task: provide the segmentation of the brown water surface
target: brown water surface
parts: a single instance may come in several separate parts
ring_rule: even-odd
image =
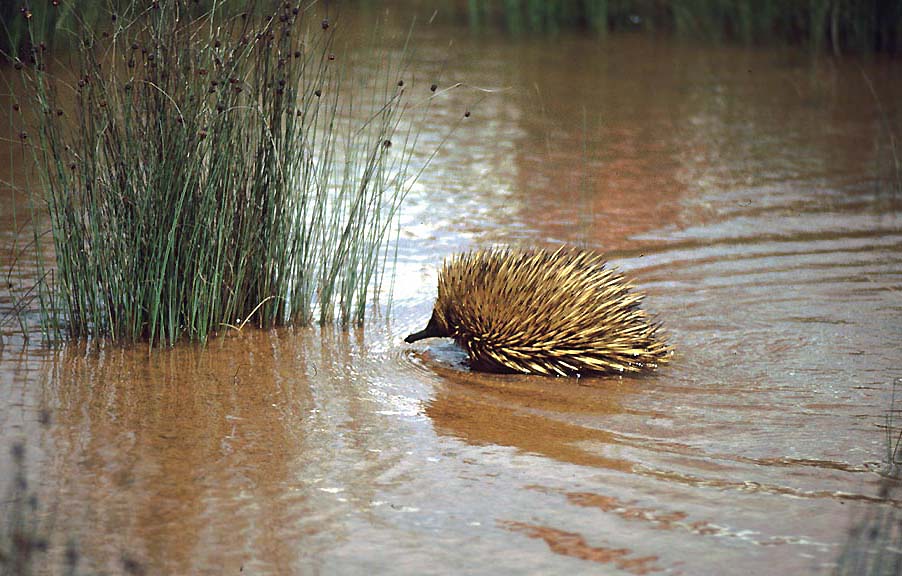
[[[38,518],[51,544],[40,565],[58,573],[68,541],[77,543],[82,573],[217,574],[393,573],[398,574],[712,574],[826,573],[849,548],[851,528],[873,514],[897,514],[902,497],[881,491],[882,421],[902,359],[902,199],[889,185],[891,152],[888,125],[902,138],[902,67],[898,62],[815,59],[793,51],[690,45],[644,36],[527,38],[480,37],[436,23],[416,30],[416,63],[424,95],[433,79],[468,84],[436,100],[436,116],[423,133],[425,156],[467,109],[472,112],[438,156],[405,204],[392,311],[358,331],[299,329],[232,332],[202,347],[184,346],[171,350],[73,344],[54,351],[23,343],[13,324],[3,323],[0,377],[0,490],[8,494],[16,471],[6,446],[24,442],[29,486],[39,497]],[[604,250],[648,292],[647,306],[664,322],[676,351],[671,365],[647,377],[569,380],[470,373],[461,350],[443,341],[406,346],[401,339],[428,319],[440,260],[454,251],[494,243],[553,245],[565,241]],[[5,189],[0,194],[0,253],[6,270],[18,231],[10,210],[24,198]],[[898,548],[867,540],[877,554],[899,555]],[[0,289],[0,314],[11,310],[12,296]]]

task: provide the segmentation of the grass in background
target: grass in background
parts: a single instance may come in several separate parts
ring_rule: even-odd
[[[71,32],[78,27],[86,24],[93,27],[107,25],[111,12],[120,12],[135,0],[106,0],[78,2],[63,2],[51,0],[6,0],[0,3],[0,52],[26,58],[32,45],[43,43],[50,48],[70,48],[74,37]],[[192,11],[197,12],[210,8],[214,3],[234,9],[246,8],[248,3],[242,0],[192,0]],[[26,14],[31,15],[28,19],[21,17]]]
[[[467,0],[466,9],[471,25],[482,26],[490,22],[500,23],[511,32],[552,32],[567,28],[587,29],[603,34],[610,30],[671,31],[681,36],[714,40],[730,40],[748,43],[783,42],[808,45],[815,50],[828,49],[838,54],[844,51],[902,53],[902,4],[896,0],[875,0],[869,3],[850,0],[675,0],[656,2],[636,0]]]
[[[418,135],[401,122],[409,108],[403,63],[386,56],[365,85],[348,75],[353,63],[335,49],[334,26],[314,15],[308,3],[281,3],[276,12],[262,16],[225,10],[217,3],[199,15],[193,2],[181,1],[124,4],[100,33],[72,10],[78,33],[77,63],[55,61],[52,50],[35,41],[25,59],[14,57],[33,101],[23,105],[19,136],[34,155],[50,216],[55,263],[39,261],[37,293],[44,333],[54,337],[111,336],[114,340],[172,344],[182,338],[201,341],[226,326],[240,327],[250,320],[261,328],[290,323],[363,322],[369,296],[378,294],[396,214],[417,173],[411,166]],[[34,243],[45,242],[36,226]]]
[[[784,42],[807,46],[816,51],[828,50],[838,54],[846,52],[902,52],[902,4],[896,0],[874,0],[867,2],[852,0],[466,0],[438,0],[436,4],[443,11],[464,13],[471,27],[478,28],[499,24],[512,33],[552,33],[564,29],[587,29],[602,36],[611,30],[668,31],[684,37],[738,41],[746,44]],[[52,7],[52,2],[31,2],[21,0],[2,3],[0,10],[0,49],[12,53],[18,50],[24,54],[30,45],[29,32],[18,17],[20,8],[27,6],[34,12],[38,32],[49,45],[59,36],[56,32],[71,25],[72,18],[69,13]],[[129,0],[82,3],[89,18],[97,19],[113,8],[127,4]],[[348,4],[366,8],[376,4],[370,0],[356,0]],[[215,0],[191,0],[198,6],[211,6]],[[218,0],[238,7],[244,5],[237,0]],[[404,0],[393,2],[403,6]]]

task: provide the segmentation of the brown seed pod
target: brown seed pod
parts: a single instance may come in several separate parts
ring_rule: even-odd
[[[661,336],[659,324],[640,308],[644,295],[636,291],[618,270],[609,268],[600,254],[582,249],[563,247],[557,250],[500,248],[475,251],[455,256],[446,261],[439,275],[437,300],[426,329],[405,338],[408,343],[431,337],[451,337],[467,351],[473,369],[494,372],[509,372],[561,376],[639,372],[667,362],[672,352]]]

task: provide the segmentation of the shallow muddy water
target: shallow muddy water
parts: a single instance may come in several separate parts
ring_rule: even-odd
[[[902,358],[902,198],[891,189],[889,125],[902,138],[902,65],[892,61],[818,60],[791,50],[701,46],[642,36],[611,36],[604,42],[565,34],[550,40],[478,36],[438,23],[417,25],[414,69],[421,70],[424,94],[438,69],[443,87],[459,80],[469,85],[437,100],[436,115],[422,137],[432,145],[471,110],[405,203],[392,308],[360,330],[302,329],[233,332],[206,345],[154,351],[73,344],[55,351],[24,343],[6,323],[0,353],[0,490],[11,495],[18,469],[8,448],[22,443],[28,490],[37,496],[36,530],[50,541],[38,558],[39,572],[61,573],[70,541],[77,548],[79,573],[216,574],[527,574],[825,574],[862,552],[898,560],[900,535],[855,539],[856,530],[879,516],[898,523],[902,491],[887,488],[877,473],[885,454],[884,417]],[[676,352],[670,365],[646,377],[559,379],[470,373],[463,353],[448,341],[405,345],[402,337],[426,324],[434,297],[437,268],[446,254],[498,242],[549,246],[566,242],[602,249],[648,293],[647,307],[663,321]],[[14,196],[5,188],[0,199],[4,270],[12,258]],[[0,290],[0,313],[9,312],[10,298]],[[8,520],[14,499],[2,497]]]

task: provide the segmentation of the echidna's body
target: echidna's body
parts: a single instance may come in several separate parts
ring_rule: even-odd
[[[574,248],[561,248],[556,251],[495,248],[462,254],[446,261],[439,276],[438,295],[430,321],[425,329],[406,338],[408,343],[430,337],[451,337],[466,349],[474,369],[496,372],[514,372],[564,376],[578,374],[636,372],[666,362],[670,353],[668,346],[659,338],[658,327],[639,306],[643,298],[618,271],[606,268],[603,258],[595,253]]]

